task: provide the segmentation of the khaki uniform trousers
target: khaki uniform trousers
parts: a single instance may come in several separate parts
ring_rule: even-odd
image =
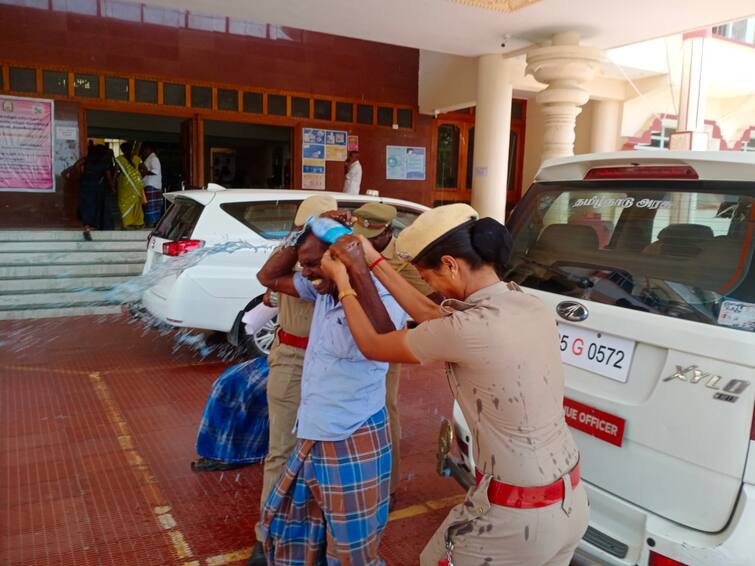
[[[519,509],[490,504],[487,493],[491,476],[485,476],[479,485],[471,487],[464,502],[454,507],[423,550],[420,558],[421,566],[438,566],[438,561],[447,559],[446,540],[453,544],[451,552],[454,566],[477,566],[484,563],[488,566],[568,566],[575,550],[587,528],[589,511],[586,493],[582,481],[574,489],[565,475],[566,493],[563,502],[536,509]]]
[[[400,469],[400,450],[401,430],[398,406],[398,397],[400,373],[400,364],[390,364],[386,377],[386,404],[389,420],[390,434],[392,453],[392,462],[390,484],[390,493],[394,494],[398,488]]]
[[[269,446],[263,469],[263,481],[259,509],[263,508],[269,493],[283,471],[296,443],[296,436],[293,432],[301,397],[301,380],[305,351],[306,350],[278,343],[277,338],[268,357],[269,369],[267,388],[267,396],[269,419]],[[255,528],[257,541],[262,540],[262,534],[258,523]]]

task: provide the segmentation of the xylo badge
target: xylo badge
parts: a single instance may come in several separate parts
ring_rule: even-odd
[[[666,382],[677,380],[688,382],[692,384],[697,384],[705,380],[705,387],[718,391],[713,395],[713,399],[734,403],[750,384],[748,381],[737,379],[730,379],[723,385],[724,380],[721,376],[702,371],[695,365],[684,367],[677,365],[676,372],[671,375],[664,378],[663,381]]]

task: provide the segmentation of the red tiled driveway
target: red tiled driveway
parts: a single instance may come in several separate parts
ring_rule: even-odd
[[[243,564],[253,542],[262,466],[250,466],[233,472],[196,474],[190,470],[196,430],[211,384],[228,363],[215,359],[201,360],[185,349],[173,353],[174,337],[145,331],[118,317],[85,317],[60,320],[0,323],[0,563],[14,565],[131,565],[174,564],[197,565]],[[395,511],[383,538],[382,553],[389,565],[417,565],[420,550],[461,490],[452,479],[439,479],[434,472],[435,436],[441,416],[450,414],[451,396],[441,371],[410,367],[403,370],[400,396],[403,430],[402,451],[402,482]],[[17,343],[25,346],[20,352],[13,349]]]

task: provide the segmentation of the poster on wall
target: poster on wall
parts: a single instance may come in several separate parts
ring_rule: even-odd
[[[35,192],[42,193],[55,191],[55,180],[53,172],[53,158],[54,104],[52,100],[36,99],[5,96],[0,96],[0,191],[13,192]]]
[[[326,161],[345,161],[347,157],[347,145],[348,135],[346,131],[326,130]]]
[[[348,138],[348,150],[349,152],[354,151],[359,151],[359,139],[357,135],[349,135]]]
[[[425,180],[426,176],[426,147],[391,146],[386,146],[386,179],[391,180]]]
[[[326,169],[325,164],[325,160],[317,159],[303,159],[302,180],[302,188],[310,190],[325,190],[325,173]]]
[[[312,128],[302,128],[302,188],[312,190],[325,190],[326,161],[345,161],[347,157],[348,134],[346,131],[328,130]]]

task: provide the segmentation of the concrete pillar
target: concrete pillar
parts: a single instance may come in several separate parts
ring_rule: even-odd
[[[482,55],[478,60],[477,101],[476,106],[472,198],[471,205],[483,216],[488,216],[503,221],[505,217],[508,168],[508,159],[513,88],[513,80],[516,70],[516,62],[499,54]]]
[[[576,117],[581,112],[581,108],[589,99],[589,94],[581,85],[592,79],[606,58],[602,50],[579,45],[579,34],[575,32],[566,32],[554,35],[549,42],[527,52],[527,74],[532,74],[537,81],[548,85],[546,89],[536,95],[536,100],[541,106],[545,117],[543,162],[555,158],[573,155]]]
[[[621,112],[621,105],[619,101],[611,100],[602,100],[593,102],[593,115],[591,133],[590,151],[593,153],[612,152],[618,150],[620,132]]]
[[[683,39],[683,55],[682,78],[680,94],[679,115],[677,130],[670,138],[670,150],[708,150],[708,136],[705,130],[705,97],[706,93],[705,60],[705,44],[711,33],[711,28],[706,29],[684,34]]]

